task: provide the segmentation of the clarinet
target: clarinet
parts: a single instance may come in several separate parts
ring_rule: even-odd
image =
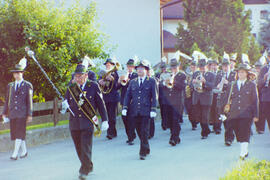
[[[269,87],[270,75],[269,76],[270,72],[270,65],[268,65],[268,69],[269,67],[267,74],[268,72],[268,75],[265,83],[265,87]]]

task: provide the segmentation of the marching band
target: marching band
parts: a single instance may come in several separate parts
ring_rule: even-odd
[[[89,57],[86,57],[78,62],[77,67],[69,84],[65,99],[62,103],[62,112],[66,112],[69,108],[74,114],[70,116],[70,130],[77,153],[82,165],[79,172],[82,180],[93,170],[92,155],[92,137],[107,129],[107,138],[111,140],[117,137],[116,122],[119,101],[122,107],[121,115],[125,127],[128,145],[134,145],[134,140],[137,135],[140,141],[139,159],[144,160],[150,153],[149,139],[154,136],[155,127],[154,120],[157,115],[157,108],[160,108],[162,130],[170,129],[169,145],[175,146],[181,142],[180,135],[183,110],[187,113],[193,131],[197,129],[199,123],[201,128],[201,139],[207,139],[212,131],[217,135],[221,134],[223,123],[225,146],[231,146],[235,137],[240,144],[240,158],[245,159],[248,155],[248,146],[252,132],[251,127],[254,121],[258,135],[265,132],[265,120],[270,125],[270,84],[270,49],[256,62],[252,68],[247,55],[242,54],[242,62],[236,63],[237,54],[229,55],[225,52],[219,68],[219,60],[207,58],[202,52],[193,51],[192,58],[188,58],[188,66],[183,69],[184,61],[179,60],[189,57],[182,53],[177,57],[172,58],[169,62],[163,61],[158,66],[160,72],[155,75],[149,61],[135,57],[128,60],[126,64],[127,71],[123,71],[115,58],[108,58],[105,63],[106,70],[98,74],[98,81],[94,72],[88,70]],[[11,139],[16,140],[14,153],[10,159],[17,160],[18,150],[25,138],[25,122],[31,120],[32,112],[32,85],[21,78],[20,83],[23,88],[19,91],[15,87],[19,80],[8,85],[6,101],[3,116],[5,122],[11,121]],[[13,109],[17,101],[25,104],[26,108]],[[13,70],[14,76],[23,72],[24,68]],[[98,126],[97,109],[102,120],[101,128]],[[24,127],[21,131],[17,130],[17,123]],[[23,152],[22,158],[27,156],[27,151]],[[14,114],[21,114],[21,117],[13,117]],[[99,130],[96,134],[94,129]],[[16,99],[20,97],[23,101]]]

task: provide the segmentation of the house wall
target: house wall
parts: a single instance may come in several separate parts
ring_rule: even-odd
[[[115,55],[121,63],[125,63],[130,58],[134,57],[134,55],[147,59],[153,64],[160,61],[161,54],[160,31],[160,1],[158,0],[114,0],[96,0],[98,14],[100,18],[101,27],[102,31],[110,36],[109,44],[115,45],[116,48],[112,55]]]
[[[262,19],[261,16],[261,11],[266,10],[268,11],[268,16],[269,18],[270,10],[270,4],[246,4],[245,6],[245,10],[251,10],[251,21],[252,29],[251,33],[257,36],[255,37],[258,38],[259,36],[260,29],[262,25],[265,21],[265,19]]]
[[[96,2],[96,7],[98,15],[98,21],[101,30],[109,36],[109,40],[108,44],[115,48],[114,49],[111,55],[116,57],[121,63],[126,63],[128,59],[133,57],[136,55],[139,57],[144,58],[148,60],[152,63],[160,62],[161,57],[160,28],[160,0],[80,0],[80,5],[85,5],[91,1]],[[76,2],[76,0],[66,0],[65,3],[67,7]],[[55,0],[56,2],[60,2],[62,0]]]

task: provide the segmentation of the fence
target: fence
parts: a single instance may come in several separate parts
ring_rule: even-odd
[[[59,109],[61,105],[57,98],[53,100],[55,101],[49,101],[42,103],[34,103],[33,106],[33,121],[27,125],[35,125],[42,124],[46,123],[53,122],[55,126],[59,122],[57,121],[67,120],[69,116],[69,113],[67,113],[63,115],[60,112],[59,114]],[[9,122],[8,124],[2,125],[0,125],[0,130],[10,129],[9,124]],[[2,115],[3,110],[3,106],[0,106],[0,112]]]

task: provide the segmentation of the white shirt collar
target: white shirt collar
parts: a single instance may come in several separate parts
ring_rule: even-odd
[[[82,90],[83,90],[85,86],[87,81],[82,85]]]
[[[19,87],[24,79],[22,79],[18,81],[15,80],[15,83],[16,87],[18,83],[19,85]]]
[[[138,77],[139,81],[139,83],[142,78],[142,83],[143,83],[146,77],[146,76],[142,77]]]

